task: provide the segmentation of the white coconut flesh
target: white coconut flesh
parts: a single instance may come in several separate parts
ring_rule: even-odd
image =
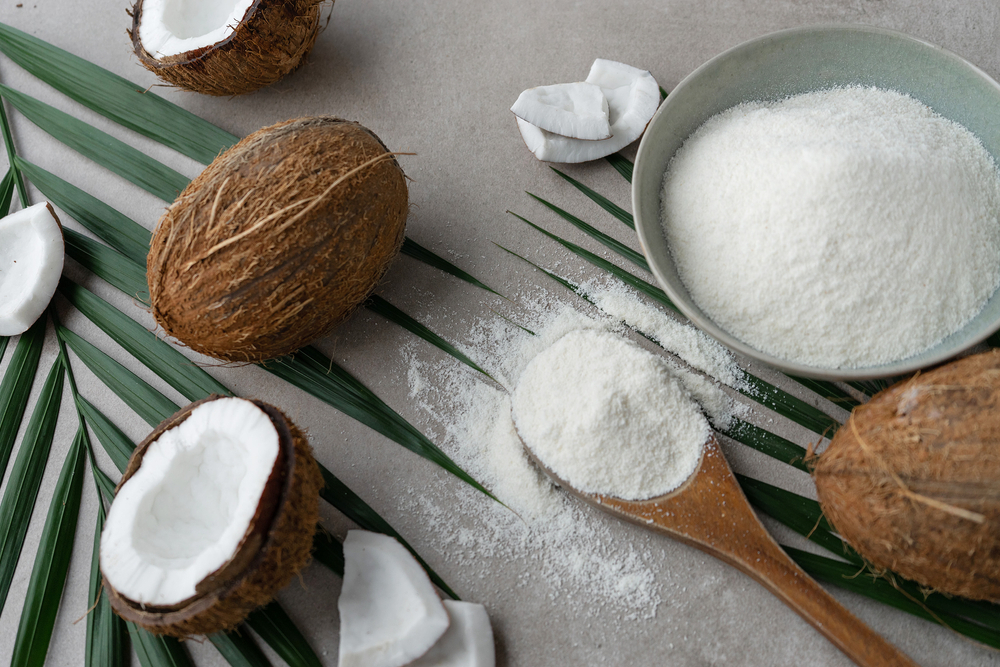
[[[110,585],[123,596],[144,605],[172,606],[196,596],[196,585],[232,559],[252,521],[279,454],[279,434],[268,416],[252,402],[237,398],[221,398],[197,406],[181,424],[161,434],[145,451],[141,466],[120,489],[107,516],[100,547],[101,568]]]
[[[585,82],[570,83],[541,86],[523,91],[510,109],[517,117],[543,130],[564,136],[585,140],[601,140],[611,137],[608,101],[600,87],[594,84]]]
[[[450,617],[450,624],[447,631],[426,654],[412,663],[409,667],[495,667],[495,652],[493,635],[489,619],[484,606],[480,604],[444,599],[443,603]]]
[[[23,333],[40,317],[51,300],[58,285],[64,262],[64,240],[58,221],[46,203],[39,203],[0,219],[0,335],[11,336]]]
[[[143,48],[155,58],[173,56],[213,45],[227,38],[244,18],[254,0],[144,0],[138,32]]]
[[[345,566],[342,590],[338,603],[340,623],[339,667],[402,667],[426,653],[441,637],[449,627],[449,616],[424,570],[408,550],[392,537],[361,530],[351,530],[343,543]]]
[[[610,60],[596,59],[585,82],[599,86],[608,102],[612,137],[599,141],[585,141],[551,133],[518,118],[518,128],[527,147],[539,160],[552,162],[579,163],[604,157],[620,150],[640,137],[659,105],[660,97],[658,85],[649,72]]]

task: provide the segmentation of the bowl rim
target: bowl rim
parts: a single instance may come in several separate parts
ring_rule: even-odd
[[[835,381],[879,379],[907,374],[942,363],[984,341],[1000,329],[1000,317],[977,335],[956,346],[951,346],[927,357],[921,353],[887,364],[857,368],[832,368],[809,365],[783,359],[754,348],[730,334],[690,304],[690,296],[677,293],[666,279],[657,259],[647,250],[650,238],[663,238],[659,216],[652,223],[642,215],[639,202],[648,195],[638,174],[643,170],[644,156],[651,151],[648,129],[671,110],[671,101],[720,60],[729,59],[764,42],[819,32],[870,33],[911,42],[927,47],[969,69],[1000,94],[1000,84],[980,68],[950,50],[922,39],[894,30],[862,24],[821,23],[775,31],[758,36],[729,48],[708,60],[687,75],[673,88],[654,114],[640,142],[635,160],[631,191],[632,206],[636,231],[642,251],[655,278],[677,309],[695,325],[733,351],[752,360],[758,361],[789,375]],[[1000,167],[1000,156],[995,159]]]

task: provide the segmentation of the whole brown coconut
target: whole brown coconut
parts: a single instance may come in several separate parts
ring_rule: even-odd
[[[402,244],[409,196],[403,170],[374,133],[357,123],[330,117],[296,119],[257,131],[220,156],[185,189],[160,220],[152,240],[147,269],[153,316],[166,332],[194,350],[224,361],[260,361],[285,355],[328,333],[371,293]]]
[[[196,596],[177,605],[162,608],[141,604],[122,595],[103,576],[103,584],[115,612],[124,619],[137,624],[152,632],[181,638],[231,629],[243,621],[251,611],[269,602],[309,561],[318,518],[318,502],[323,480],[304,435],[279,409],[254,399],[254,404],[266,413],[278,432],[280,452],[254,517],[236,552],[228,562],[198,586]],[[138,471],[147,448],[166,431],[181,424],[197,406],[223,397],[214,395],[189,405],[159,425],[134,451],[116,492]]]
[[[855,409],[847,424],[840,428],[815,467],[814,477],[822,510],[841,536],[876,568],[888,569],[937,591],[975,599],[1000,601],[1000,349],[959,360],[897,384],[876,395],[869,403]]]
[[[132,9],[132,29],[128,31],[135,52],[143,66],[165,81],[191,91],[218,96],[232,96],[251,92],[275,82],[298,67],[313,47],[319,31],[321,0],[255,0],[231,34],[214,44],[182,53],[158,58],[146,50],[141,41],[139,28],[143,18],[143,0],[137,0]]]

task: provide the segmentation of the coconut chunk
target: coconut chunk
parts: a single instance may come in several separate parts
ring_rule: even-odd
[[[108,514],[101,540],[100,555],[102,573],[117,593],[141,605],[172,607],[198,595],[201,582],[232,560],[254,519],[280,450],[279,435],[269,416],[253,402],[236,398],[221,398],[198,405],[180,425],[165,431],[146,448],[140,466],[120,488]]]
[[[412,663],[409,667],[495,667],[495,652],[493,635],[489,619],[484,606],[480,604],[449,600],[442,601],[450,617],[449,628],[433,647],[422,657]]]
[[[147,52],[158,58],[171,56],[211,46],[229,37],[253,4],[253,0],[198,0],[194,2],[187,0],[143,0],[143,20],[138,28],[139,37]]]
[[[344,542],[345,571],[338,606],[341,620],[339,658],[339,667],[401,667],[426,653],[442,637],[449,625],[449,615],[436,593],[426,573],[410,552],[392,537],[362,530],[351,530]]]
[[[599,86],[585,82],[570,83],[541,86],[523,91],[510,109],[517,117],[539,128],[560,135],[585,140],[602,140],[612,136],[608,116],[609,108],[607,99]]]
[[[597,159],[617,152],[640,137],[658,107],[660,98],[658,85],[649,72],[610,60],[596,59],[586,81],[600,87],[608,102],[612,137],[599,141],[585,141],[554,134],[517,118],[518,127],[526,145],[539,160],[553,162],[576,163]]]
[[[41,316],[56,291],[64,263],[64,241],[59,221],[50,205],[43,202],[24,209],[0,219],[0,335],[11,336],[23,333]]]

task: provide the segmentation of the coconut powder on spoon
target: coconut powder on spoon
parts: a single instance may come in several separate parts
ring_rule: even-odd
[[[517,432],[536,457],[562,479],[580,491],[609,495],[628,500],[638,500],[662,495],[680,486],[696,469],[710,431],[705,417],[663,360],[610,331],[588,329],[571,331],[536,356],[526,367],[511,397]]]

